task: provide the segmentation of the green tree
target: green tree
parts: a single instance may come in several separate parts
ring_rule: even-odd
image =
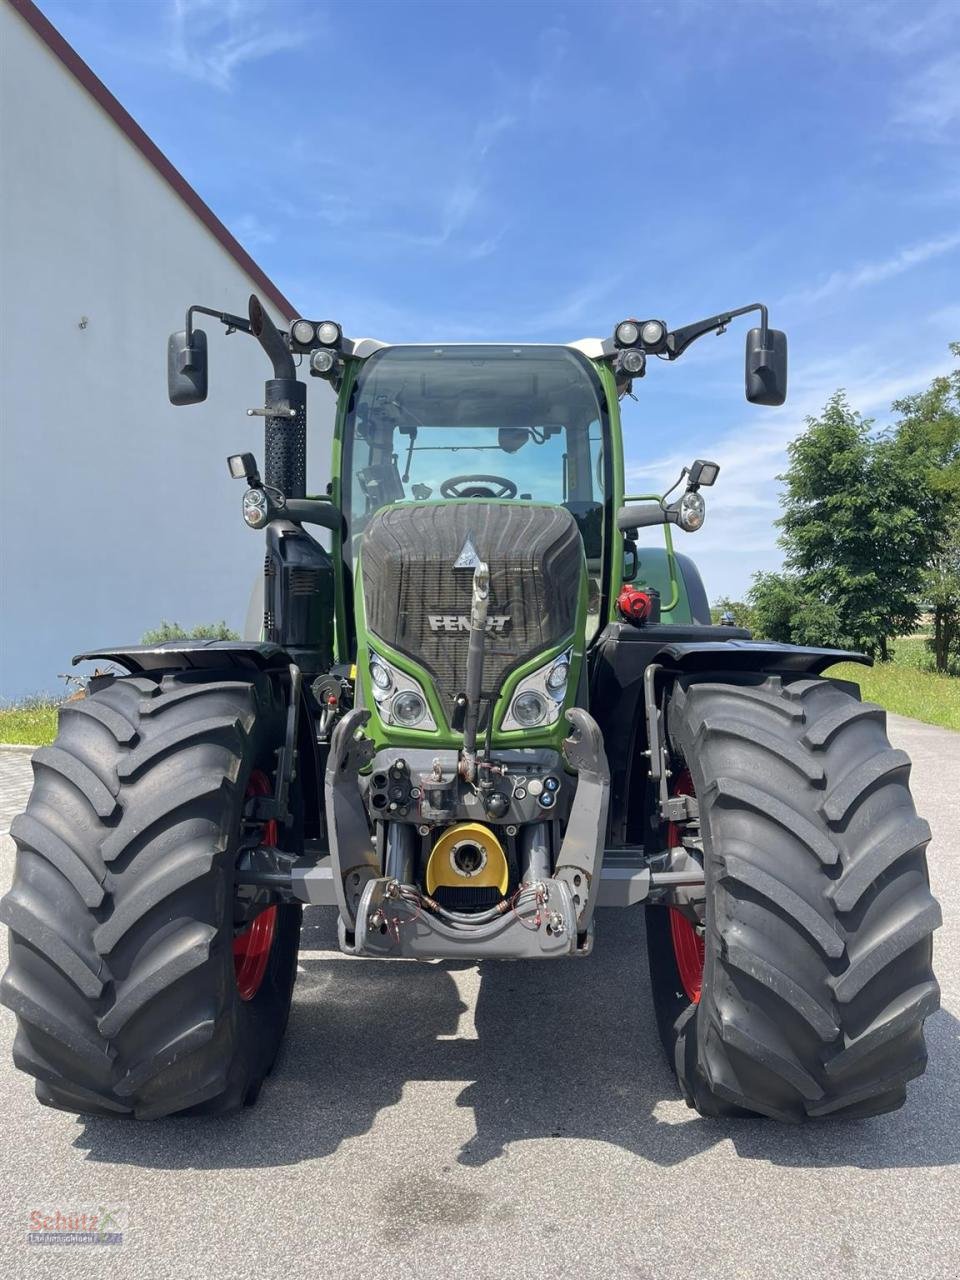
[[[937,670],[945,672],[960,665],[960,367],[948,375],[935,378],[926,391],[895,401],[892,409],[900,416],[886,438],[892,465],[921,471],[923,475],[916,506],[928,529],[934,544],[921,586],[922,601],[932,610],[933,634],[929,642]],[[950,345],[953,356],[960,358],[960,342]]]
[[[938,535],[926,518],[926,505],[917,502],[928,472],[919,452],[871,434],[872,422],[850,407],[842,390],[830,398],[819,418],[807,418],[807,428],[789,447],[790,464],[784,476],[783,515],[778,522],[788,573],[772,584],[762,577],[755,586],[755,607],[761,608],[766,626],[793,627],[792,640],[808,643],[812,634],[820,644],[850,645],[887,659],[889,637],[915,628],[924,572],[935,550]],[[787,609],[788,594],[795,603]]]
[[[228,626],[224,619],[214,623],[196,625],[189,633],[179,623],[162,620],[157,628],[148,630],[141,636],[141,643],[148,645],[156,645],[175,640],[188,639],[238,640],[240,636]]]
[[[937,670],[960,675],[960,537],[955,533],[937,555],[924,577],[924,594],[932,613],[933,633],[928,641]]]
[[[717,599],[710,607],[711,619],[714,624],[719,624],[721,616],[726,613],[732,614],[736,626],[753,630],[755,624],[751,605],[747,602],[735,600],[725,596]]]
[[[799,574],[765,572],[755,574],[748,596],[756,638],[795,644],[847,648],[853,642],[843,634],[835,608],[812,594]]]

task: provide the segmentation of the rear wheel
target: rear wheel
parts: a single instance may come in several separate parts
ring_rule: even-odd
[[[941,913],[930,893],[925,857],[930,828],[916,816],[908,785],[909,759],[888,745],[884,713],[826,678],[783,682],[772,677],[761,681],[680,683],[670,696],[667,718],[668,739],[697,796],[707,891],[701,931],[666,907],[648,907],[648,946],[659,1026],[688,1104],[707,1115],[755,1113],[791,1121],[827,1114],[862,1116],[893,1110],[904,1103],[907,1082],[926,1067],[923,1021],[939,1004],[939,990],[931,969],[932,935]],[[702,939],[703,955],[698,997],[696,940]]]
[[[283,733],[284,708],[269,678],[238,679],[236,671],[113,679],[62,711],[57,742],[34,755],[35,784],[25,813],[12,824],[18,859],[13,886],[0,905],[0,916],[10,927],[10,962],[2,984],[2,999],[19,1017],[13,1055],[17,1066],[35,1076],[41,1102],[73,1111],[153,1117],[174,1113],[218,1113],[253,1101],[274,1061],[287,1020],[295,974],[301,907],[271,903],[250,921],[236,892],[234,869],[239,841],[278,843],[279,833],[249,816],[254,798],[272,791],[273,752]]]

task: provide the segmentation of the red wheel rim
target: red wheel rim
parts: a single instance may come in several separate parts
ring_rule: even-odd
[[[704,941],[688,917],[672,906],[669,910],[670,935],[680,981],[687,998],[694,1004],[699,1003],[702,991],[705,956]],[[689,770],[684,770],[679,776],[673,789],[673,795],[696,795]],[[681,839],[678,825],[670,822],[668,829],[668,841],[671,848],[678,845]]]
[[[681,984],[688,999],[694,1004],[699,1003],[702,990],[705,950],[704,942],[689,919],[678,910],[671,907],[669,913],[671,939]]]
[[[276,931],[277,908],[274,904],[263,911],[240,933],[235,936],[233,942],[233,954],[237,989],[242,1000],[248,1001],[254,998],[261,986],[265,975]],[[273,794],[269,778],[260,769],[251,773],[245,796],[263,796]],[[278,839],[278,829],[276,821],[272,819],[263,823],[262,842],[269,846],[276,846]]]

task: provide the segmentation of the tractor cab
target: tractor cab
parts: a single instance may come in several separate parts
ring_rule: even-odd
[[[347,391],[341,429],[341,502],[345,527],[343,553],[348,569],[356,566],[363,535],[380,509],[401,504],[420,509],[397,517],[412,528],[448,518],[424,505],[483,502],[501,510],[492,513],[518,529],[536,525],[538,507],[563,508],[572,518],[581,540],[587,577],[587,640],[597,631],[606,589],[604,568],[613,529],[604,525],[613,486],[613,442],[606,389],[596,365],[570,346],[504,345],[437,345],[382,347],[362,363]],[[578,572],[566,588],[576,590]]]

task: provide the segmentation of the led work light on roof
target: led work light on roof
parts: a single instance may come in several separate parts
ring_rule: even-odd
[[[640,336],[643,346],[648,350],[655,351],[661,348],[666,338],[666,325],[660,320],[647,320],[640,328]]]
[[[632,348],[622,352],[619,358],[618,365],[624,372],[632,377],[644,376],[646,360],[645,352],[636,348]]]
[[[316,329],[317,340],[324,346],[335,346],[340,343],[342,336],[341,326],[337,323],[332,321],[324,321],[317,324]]]
[[[640,335],[640,327],[638,322],[630,319],[621,322],[616,326],[614,338],[618,347],[632,347],[638,342]]]
[[[313,351],[310,358],[310,372],[316,376],[325,377],[331,373],[336,363],[336,355],[334,351],[328,348],[321,348]]]
[[[316,339],[316,331],[314,325],[309,321],[301,319],[294,321],[291,327],[291,336],[296,343],[302,346],[310,346]]]

